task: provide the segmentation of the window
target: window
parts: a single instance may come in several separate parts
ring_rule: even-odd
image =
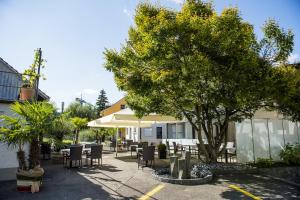
[[[162,139],[162,127],[156,127],[157,140],[158,139]]]
[[[170,139],[176,139],[176,124],[168,124],[167,127],[167,138]]]
[[[151,137],[152,135],[152,128],[144,128],[144,136],[147,137]]]
[[[167,127],[167,138],[170,139],[180,139],[185,138],[185,123],[180,123],[176,124],[168,124]]]
[[[122,104],[120,107],[120,109],[125,109],[126,107],[126,106]]]
[[[179,139],[185,138],[185,123],[179,123],[178,125],[177,123],[176,130],[176,138]]]

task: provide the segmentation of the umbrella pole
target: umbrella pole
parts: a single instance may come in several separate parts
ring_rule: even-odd
[[[118,146],[118,134],[119,130],[117,126],[116,139],[116,156],[117,158]]]

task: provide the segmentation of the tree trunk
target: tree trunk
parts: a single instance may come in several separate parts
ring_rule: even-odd
[[[79,142],[79,132],[80,131],[76,130],[75,135],[75,144],[78,144]]]
[[[26,168],[25,156],[25,152],[21,149],[19,149],[17,153],[17,156],[19,165],[19,169],[25,170]]]
[[[30,148],[29,159],[28,158],[29,162],[29,168],[32,169],[36,166],[39,165],[39,161],[40,151],[39,145],[38,138],[34,138],[34,140],[33,138],[30,144]]]

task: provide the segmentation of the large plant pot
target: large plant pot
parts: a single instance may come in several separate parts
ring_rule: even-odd
[[[45,171],[41,168],[35,168],[35,169],[27,171],[23,170],[19,170],[16,175],[17,177],[17,190],[20,191],[26,191],[30,192],[31,191],[32,193],[39,192],[39,188],[41,185],[44,172]]]
[[[33,99],[35,95],[35,90],[32,88],[21,88],[20,95],[20,100],[24,101],[33,100]]]
[[[159,149],[158,154],[159,159],[166,159],[166,154],[167,154],[166,150],[160,150]]]

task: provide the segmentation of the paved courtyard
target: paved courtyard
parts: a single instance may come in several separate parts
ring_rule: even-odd
[[[0,200],[12,200],[19,199],[26,200],[45,199],[49,200],[68,199],[73,200],[88,199],[92,200],[101,199],[150,199],[154,200],[167,199],[177,200],[188,199],[251,199],[250,194],[254,198],[269,199],[300,199],[300,191],[292,186],[274,180],[269,178],[257,175],[226,175],[217,177],[212,183],[204,185],[194,186],[188,186],[176,185],[158,182],[151,177],[151,168],[138,169],[137,164],[129,159],[122,159],[123,156],[128,156],[127,152],[119,154],[120,159],[115,159],[113,153],[105,153],[103,157],[103,167],[84,167],[80,169],[71,169],[63,168],[62,165],[52,165],[44,163],[45,172],[46,171],[41,192],[33,194],[29,193],[16,192],[15,181],[10,181],[0,182]],[[250,195],[247,195],[237,190],[232,188],[232,186],[241,188]]]

